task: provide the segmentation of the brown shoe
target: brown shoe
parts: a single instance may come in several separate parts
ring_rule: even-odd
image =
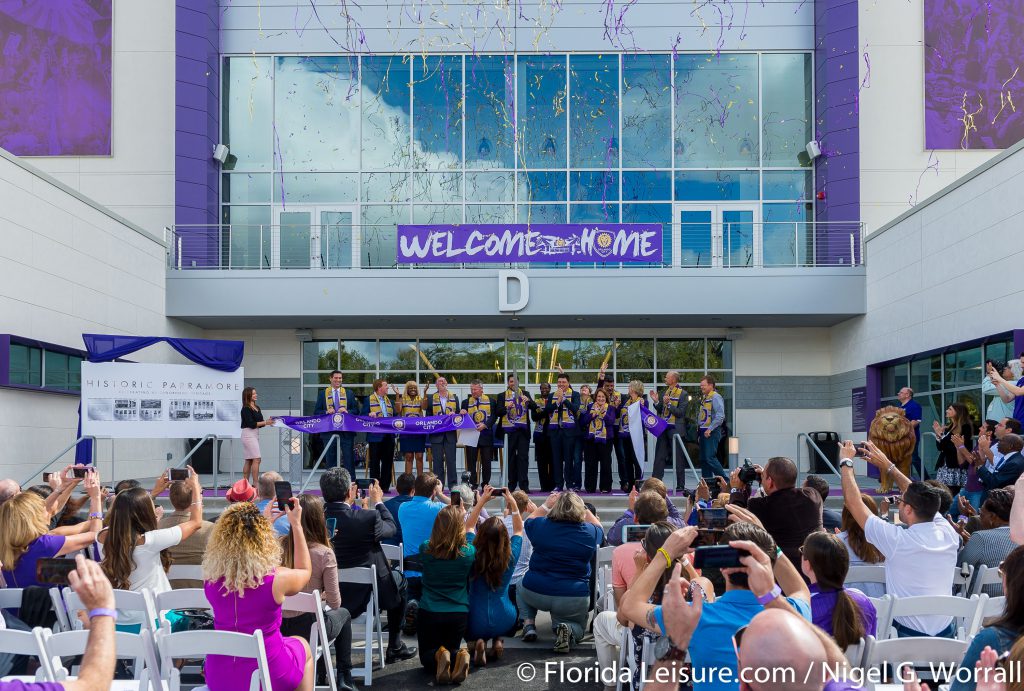
[[[437,651],[435,655],[436,671],[436,683],[439,685],[445,685],[451,683],[450,669],[451,665],[451,660],[449,651],[442,646]]]
[[[486,643],[484,639],[478,639],[475,643],[473,657],[473,665],[478,667],[487,665],[486,647]]]
[[[469,674],[470,660],[469,651],[465,648],[461,648],[458,652],[455,659],[450,676],[450,682],[454,684],[459,684],[466,680]]]
[[[503,639],[499,638],[495,638],[492,643],[491,654],[492,659],[497,660],[501,659],[503,655],[504,649]]]

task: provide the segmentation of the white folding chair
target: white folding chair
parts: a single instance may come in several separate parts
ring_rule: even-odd
[[[54,632],[72,630],[72,626],[66,606],[62,595],[61,588],[53,587],[49,591],[53,609],[56,615],[57,622],[54,628]]]
[[[616,691],[624,691],[624,688],[634,691],[632,681],[634,673],[636,669],[635,656],[635,644],[629,627],[624,626],[621,631],[619,649],[619,657],[617,671],[625,669],[629,669],[629,679],[624,681],[620,672],[617,677]]]
[[[151,633],[155,633],[156,623],[156,615],[147,591],[138,592],[134,591],[115,589],[113,593],[117,610],[143,613],[142,629],[149,629]],[[70,588],[65,588],[62,593],[72,630],[80,630],[84,628],[82,623],[76,615],[77,611],[87,609],[74,591]]]
[[[23,681],[55,681],[54,673],[43,645],[43,635],[46,630],[36,626],[31,632],[5,629],[0,629],[0,650],[6,653],[37,658],[40,665],[34,677],[5,677],[5,680],[19,679]]]
[[[312,651],[314,666],[319,658],[323,656],[325,663],[326,673],[331,691],[337,691],[337,681],[335,677],[332,656],[324,616],[323,602],[319,590],[315,590],[311,593],[301,592],[285,598],[282,609],[315,614],[315,620],[311,628],[309,639],[310,650]]]
[[[1006,596],[991,597],[983,594],[980,596],[981,602],[979,609],[979,614],[982,627],[985,621],[992,618],[1002,616],[1005,611]]]
[[[159,593],[152,596],[153,608],[162,628],[169,627],[169,623],[165,616],[166,611],[180,609],[212,609],[204,590],[200,588],[183,588]]]
[[[352,620],[353,644],[359,638],[356,632],[361,628],[364,654],[364,661],[361,669],[353,669],[352,675],[363,679],[366,686],[372,686],[374,642],[376,645],[382,670],[385,666],[385,655],[377,586],[376,565],[368,567],[338,569],[339,583],[370,585],[372,592],[365,612]]]
[[[20,608],[24,589],[20,588],[0,588],[0,609],[12,609],[16,610]]]
[[[606,565],[611,566],[613,553],[615,548],[614,546],[609,546],[605,547],[601,547],[597,549],[596,558],[596,565],[599,570],[601,566]]]
[[[385,544],[381,544],[385,557],[390,561],[397,562],[398,569],[404,572],[404,544],[395,545]]]
[[[875,636],[877,640],[884,640],[889,638],[891,623],[891,610],[893,602],[893,596],[886,595],[881,598],[868,598],[874,606],[876,611],[876,631]],[[849,658],[851,662],[853,665],[853,660]]]
[[[859,668],[863,667],[864,652],[866,652],[867,640],[862,637],[859,642],[849,645],[844,651],[845,656],[851,668]]]
[[[932,669],[941,664],[954,667],[960,663],[968,645],[967,641],[932,637],[921,637],[878,640],[869,636],[867,640],[863,666],[867,669],[883,665],[891,665],[895,668],[933,665]],[[895,679],[899,679],[902,675],[894,674]]]
[[[595,601],[597,611],[615,611],[616,607],[614,598],[614,594],[611,577],[611,567],[603,564],[597,574],[596,583],[597,597]]]
[[[966,597],[974,574],[974,566],[967,563],[954,567],[953,576],[953,589],[952,594]]]
[[[854,565],[850,566],[845,580],[845,584],[858,583],[880,583],[885,585],[886,581],[885,576],[885,565]]]
[[[251,635],[234,632],[207,630],[172,633],[160,632],[156,636],[157,647],[160,652],[160,662],[163,680],[168,686],[170,691],[180,691],[181,687],[180,672],[172,662],[176,659],[203,659],[210,655],[222,655],[256,660],[257,667],[253,672],[250,681],[250,691],[268,690],[272,688],[262,631],[258,629]],[[205,685],[191,691],[208,691]]]
[[[999,572],[999,568],[994,568],[984,565],[980,565],[977,570],[972,584],[970,590],[970,595],[981,595],[985,586],[996,585],[1002,586],[1002,577]]]
[[[134,684],[121,681],[116,682],[118,688],[157,691],[162,691],[163,687],[151,632],[144,627],[139,634],[115,632],[115,648],[117,659],[134,659]],[[63,666],[62,658],[72,658],[84,655],[88,640],[89,632],[85,630],[74,630],[58,633],[42,631],[42,644],[56,681],[73,680],[72,671]]]
[[[172,564],[168,570],[167,575],[168,580],[172,582],[172,588],[174,581],[186,580],[195,581],[204,581],[202,565],[194,565]]]
[[[915,616],[953,616],[958,622],[956,639],[965,641],[975,634],[980,621],[979,613],[981,602],[978,596],[967,597],[951,596],[924,596],[894,598],[889,614],[886,629],[891,637],[893,620],[898,617]]]

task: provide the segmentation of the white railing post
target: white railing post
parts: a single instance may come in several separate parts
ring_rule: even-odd
[[[855,241],[855,236],[852,232],[850,235],[851,267],[856,266]]]

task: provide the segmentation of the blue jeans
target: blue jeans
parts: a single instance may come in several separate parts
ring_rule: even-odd
[[[702,477],[706,479],[719,475],[728,478],[728,475],[723,468],[717,457],[717,451],[721,436],[721,427],[713,429],[709,436],[705,437],[704,430],[699,430],[699,451]]]
[[[894,620],[893,619],[892,625],[899,638],[922,637],[927,637],[930,635],[915,630],[905,626]],[[957,621],[955,617],[947,628],[933,635],[932,637],[947,638],[955,638],[957,631]]]
[[[589,596],[555,596],[540,594],[530,590],[520,584],[516,592],[516,601],[523,619],[535,621],[538,610],[550,612],[553,632],[561,622],[567,624],[572,632],[573,639],[578,642],[583,638],[589,614]]]
[[[965,496],[975,511],[980,511],[981,504],[984,500],[985,490],[967,492],[967,489],[961,489],[950,508],[950,514],[954,519],[958,518],[960,514],[959,509],[958,496]]]

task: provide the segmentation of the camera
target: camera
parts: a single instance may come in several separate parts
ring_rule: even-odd
[[[738,475],[739,480],[746,485],[750,485],[754,482],[760,482],[760,475],[756,470],[751,463],[750,458],[745,458],[742,466],[740,467]]]

